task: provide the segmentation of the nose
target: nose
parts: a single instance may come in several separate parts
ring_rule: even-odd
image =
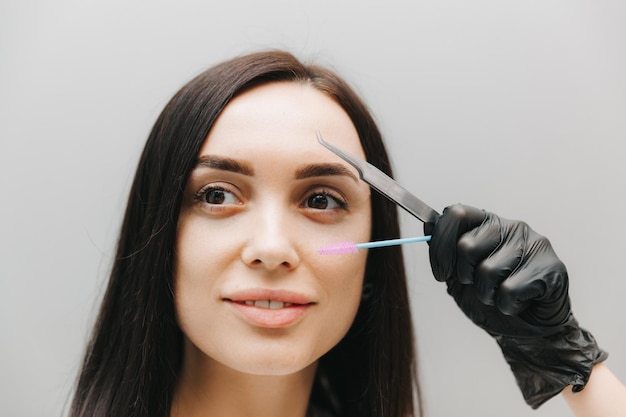
[[[297,267],[300,261],[299,253],[294,243],[296,243],[293,239],[297,234],[296,229],[293,224],[290,224],[288,213],[282,213],[277,210],[268,209],[253,218],[254,220],[249,232],[249,238],[241,254],[242,261],[247,265],[254,268],[270,270],[291,270]]]

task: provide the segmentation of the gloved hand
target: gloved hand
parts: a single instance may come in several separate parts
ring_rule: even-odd
[[[495,338],[512,370],[526,402],[533,408],[537,408],[570,384],[576,392],[583,389],[589,378],[593,365],[606,359],[607,354],[599,348],[592,335],[580,327],[572,314],[568,292],[568,275],[564,265],[555,254],[548,240],[534,231],[525,223],[501,218],[493,214],[469,206],[455,205],[445,209],[436,224],[425,223],[425,233],[432,235],[429,252],[432,271],[437,280],[446,282],[448,291],[465,314],[476,324]]]

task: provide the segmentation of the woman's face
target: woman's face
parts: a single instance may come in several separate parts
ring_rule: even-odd
[[[176,249],[175,298],[178,322],[185,336],[187,366],[224,366],[245,373],[269,375],[292,374],[312,364],[340,340],[351,326],[359,304],[365,267],[366,251],[345,255],[319,255],[317,250],[326,244],[348,240],[360,242],[369,240],[371,217],[369,186],[358,180],[357,171],[316,142],[317,130],[329,142],[355,155],[365,157],[357,133],[345,111],[332,99],[312,87],[293,82],[277,82],[255,87],[232,100],[222,113],[205,141],[187,185],[179,220]]]

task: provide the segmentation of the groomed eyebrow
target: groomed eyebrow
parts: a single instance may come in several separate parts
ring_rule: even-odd
[[[230,158],[212,155],[200,156],[196,163],[196,168],[201,167],[207,167],[242,174],[248,176],[254,176],[254,170],[249,165]]]
[[[299,169],[295,173],[295,178],[299,180],[315,177],[334,176],[344,176],[348,177],[356,182],[359,182],[358,177],[344,165],[337,163],[321,163],[319,164],[309,164]],[[231,158],[212,155],[200,156],[196,163],[196,168],[200,167],[204,167],[233,172],[248,176],[253,176],[254,172],[253,168],[247,164]]]
[[[323,164],[310,164],[296,171],[295,178],[298,179],[304,179],[313,177],[334,176],[340,175],[349,177],[356,182],[360,182],[355,174],[344,165],[336,163],[325,163]]]

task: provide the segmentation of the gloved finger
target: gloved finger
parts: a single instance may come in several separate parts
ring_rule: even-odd
[[[523,248],[518,245],[505,245],[482,262],[476,267],[475,275],[476,297],[485,305],[495,306],[496,293],[502,282],[506,280],[518,267],[521,261],[523,254]]]
[[[458,204],[446,208],[436,223],[432,228],[432,236],[429,247],[429,254],[432,272],[435,278],[439,281],[445,281],[452,277],[456,271],[457,253],[457,245],[459,237],[468,231],[480,225],[485,218],[485,212],[479,209],[472,207]]]
[[[505,314],[514,315],[519,315],[529,309],[529,318],[536,324],[559,324],[567,313],[562,311],[568,301],[568,280],[566,268],[553,251],[547,239],[536,234],[529,242],[519,266],[500,286],[496,295],[496,307]]]
[[[474,281],[477,287],[477,295],[482,302],[489,305],[495,305],[495,293],[501,282],[517,269],[522,260],[524,253],[530,228],[522,222],[503,219],[488,213],[484,224],[474,230],[477,240],[484,243],[490,242],[493,249],[484,259],[475,259],[476,268],[474,274]],[[493,244],[497,243],[497,247]]]
[[[502,243],[502,227],[500,218],[490,213],[486,213],[484,221],[477,227],[468,231],[459,238],[457,244],[457,255],[456,276],[459,281],[464,284],[472,284],[475,280],[475,268],[479,265],[495,251]]]

